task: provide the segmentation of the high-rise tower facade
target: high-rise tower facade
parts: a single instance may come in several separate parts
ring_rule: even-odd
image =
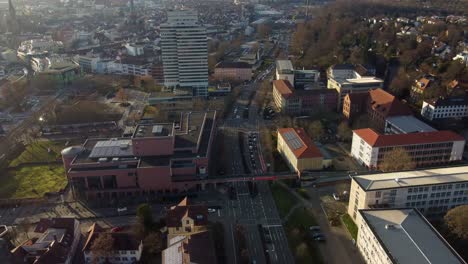
[[[178,11],[168,11],[167,16],[167,22],[161,25],[161,45],[163,66],[164,78],[164,86],[171,88],[192,88],[195,96],[207,96],[208,78],[208,59],[207,36],[206,30],[203,26],[199,24],[197,11],[180,10]]]

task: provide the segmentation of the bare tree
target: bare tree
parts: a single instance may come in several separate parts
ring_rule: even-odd
[[[100,261],[99,261],[101,257],[108,259],[112,253],[114,241],[114,239],[110,233],[100,233],[94,240],[92,244],[90,249],[92,253],[93,259],[93,263],[100,263]]]
[[[450,232],[457,237],[464,240],[468,239],[468,205],[463,205],[459,206],[449,210],[444,217],[444,221]]]
[[[317,120],[318,121],[314,121],[308,125],[307,130],[309,136],[315,140],[319,140],[323,135],[324,134],[324,130],[323,126],[321,122]]]
[[[352,136],[352,131],[349,127],[347,123],[344,121],[340,123],[337,129],[337,135],[339,136],[341,140],[346,141],[347,141],[351,140]]]
[[[381,163],[379,167],[381,170],[386,172],[397,171],[410,170],[415,168],[416,166],[415,162],[413,161],[411,157],[405,149],[401,148],[394,148],[385,154]]]

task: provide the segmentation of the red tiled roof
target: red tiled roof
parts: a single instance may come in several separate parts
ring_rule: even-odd
[[[85,244],[83,247],[83,251],[87,251],[91,250],[92,245],[95,239],[101,234],[106,234],[106,233],[111,235],[113,239],[113,243],[112,248],[115,250],[137,250],[141,242],[137,240],[135,236],[130,233],[122,232],[112,232],[106,231],[101,227],[98,224],[94,223],[90,228],[88,235],[86,239]]]
[[[372,147],[400,146],[409,145],[432,143],[436,143],[456,141],[462,141],[465,139],[461,136],[451,131],[439,131],[425,132],[405,134],[391,134],[385,135],[377,133],[373,129],[369,128],[365,128],[352,131],[356,134]]]
[[[379,88],[378,89],[370,90],[369,93],[369,100],[368,102],[373,110],[381,113],[385,117],[403,115],[412,115],[411,110],[407,106],[402,103],[394,96],[387,92]]]
[[[418,85],[423,92],[427,87],[428,87],[431,80],[428,79],[423,77],[424,78],[422,78],[417,81]]]
[[[199,226],[203,226],[208,224],[208,210],[206,206],[202,205],[190,205],[186,198],[176,206],[171,207],[168,211],[166,217],[166,223],[167,227],[180,227],[182,218],[187,216],[194,220],[194,225]]]
[[[291,150],[298,159],[303,158],[312,158],[323,157],[322,153],[320,151],[317,146],[313,143],[309,136],[306,133],[303,128],[281,128],[277,130]],[[290,142],[285,138],[284,134],[288,132],[292,132],[296,135],[298,139],[302,141],[303,144],[302,147],[295,149],[292,147]]]
[[[274,80],[273,83],[273,85],[278,92],[284,97],[288,97],[292,95],[294,89],[291,84],[288,80]]]

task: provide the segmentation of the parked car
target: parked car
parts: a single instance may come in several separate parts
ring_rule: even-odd
[[[212,208],[208,208],[208,212],[211,213],[215,213],[216,211],[216,209]]]
[[[335,201],[339,201],[340,199],[340,197],[335,193],[333,193],[333,197]]]

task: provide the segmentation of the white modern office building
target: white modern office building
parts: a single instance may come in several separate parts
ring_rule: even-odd
[[[291,61],[289,60],[277,60],[276,63],[276,80],[288,80],[293,87],[294,87],[294,69]]]
[[[468,204],[468,166],[459,166],[455,167],[422,170],[419,170],[352,176],[348,209],[349,214],[359,226],[360,222],[358,218],[359,210],[364,209],[387,208],[416,208],[422,213],[429,217],[442,215],[448,210],[459,205]]]
[[[366,92],[371,89],[381,88],[383,84],[383,80],[370,75],[362,75],[356,71],[355,67],[354,65],[335,65],[331,67],[327,70],[327,89],[336,89],[339,95],[338,98],[338,110],[339,112],[342,108],[344,97],[349,93],[361,93]]]
[[[432,100],[424,100],[421,111],[421,115],[425,118],[429,120],[434,121],[446,119],[460,119],[468,117],[468,96],[461,96],[459,97],[440,98]]]
[[[433,263],[456,264],[466,263],[461,257],[425,218],[421,213],[414,209],[409,208],[407,209],[388,209],[366,210],[359,210],[360,218],[363,218],[360,222],[356,245],[364,260],[368,264],[429,264]]]
[[[198,21],[198,15],[196,11],[180,10],[176,11],[167,11],[168,18],[166,23],[161,24],[161,45],[163,66],[164,78],[164,86],[175,89],[180,88],[192,88],[195,96],[207,96],[208,80],[208,61],[207,38],[206,30]]]

